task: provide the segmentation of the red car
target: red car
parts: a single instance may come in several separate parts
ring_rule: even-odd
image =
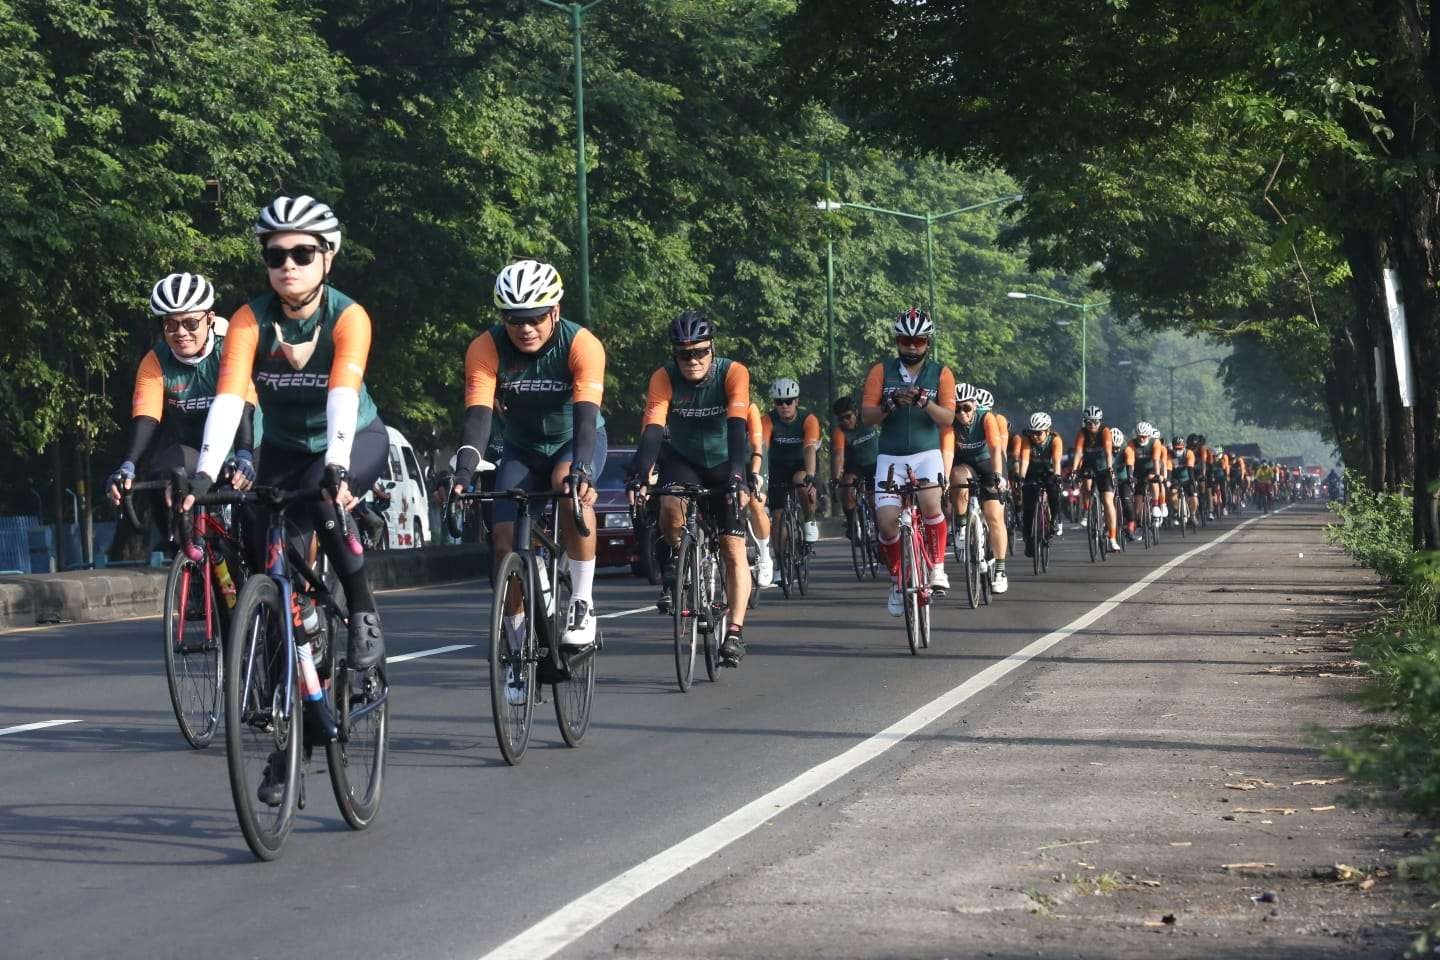
[[[630,566],[635,572],[639,572],[639,548],[635,530],[633,529],[625,483],[635,452],[634,447],[612,447],[608,451],[606,464],[597,482],[598,497],[595,507],[597,523],[597,560],[599,566]]]

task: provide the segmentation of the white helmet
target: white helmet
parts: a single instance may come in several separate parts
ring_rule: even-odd
[[[971,384],[967,382],[956,383],[955,392],[955,399],[956,403],[975,402],[979,405],[979,391]]]
[[[1091,405],[1084,408],[1082,415],[1082,420],[1087,421],[1098,421],[1103,420],[1103,410],[1096,405]]]
[[[494,290],[494,305],[503,311],[512,312],[523,312],[533,316],[543,314],[562,301],[564,291],[561,277],[552,265],[534,260],[526,259],[509,264],[501,270],[496,279]]]
[[[896,335],[913,337],[930,336],[933,332],[933,323],[926,312],[918,308],[911,308],[896,317],[893,326]]]
[[[976,388],[976,399],[978,406],[990,409],[994,407],[994,396],[990,391],[980,388]]]
[[[201,275],[188,273],[172,273],[156,283],[152,289],[150,300],[150,309],[156,316],[211,310],[215,299],[215,293],[212,284]]]
[[[337,217],[328,205],[307,195],[292,198],[284,196],[278,197],[260,211],[253,227],[254,233],[263,244],[266,237],[274,233],[297,232],[313,235],[325,242],[331,252],[338,252],[341,245],[341,228]]]
[[[1109,431],[1113,447],[1118,448],[1124,446],[1126,441],[1122,430],[1117,427],[1112,427]]]
[[[1155,436],[1157,432],[1155,427],[1147,421],[1141,421],[1136,426],[1134,432],[1136,437],[1143,440]]]
[[[1031,415],[1028,428],[1030,431],[1043,432],[1050,430],[1052,425],[1052,419],[1047,413],[1041,412],[1036,412]]]
[[[800,388],[798,382],[790,378],[779,378],[771,385],[770,394],[772,399],[781,400],[798,399]]]

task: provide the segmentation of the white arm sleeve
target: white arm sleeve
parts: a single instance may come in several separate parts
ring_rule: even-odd
[[[242,396],[221,393],[215,396],[209,410],[205,424],[201,449],[198,458],[197,473],[203,473],[213,479],[217,477],[233,444],[234,438],[244,411],[245,402]]]
[[[326,403],[327,425],[327,448],[324,463],[348,469],[357,425],[359,404],[358,392],[351,388],[338,387],[329,390]]]

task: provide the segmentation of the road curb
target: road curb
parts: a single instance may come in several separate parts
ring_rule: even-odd
[[[46,624],[73,622],[100,622],[160,614],[168,569],[147,567],[127,569],[110,568],[49,574],[0,577],[0,632]],[[483,575],[489,568],[489,549],[478,544],[428,547],[410,551],[389,551],[370,554],[366,559],[373,589],[386,589],[470,579]]]

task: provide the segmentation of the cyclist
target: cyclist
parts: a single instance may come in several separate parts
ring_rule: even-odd
[[[1023,481],[1023,534],[1025,538],[1025,557],[1033,557],[1036,546],[1032,536],[1032,524],[1039,494],[1042,487],[1048,500],[1052,517],[1050,535],[1057,538],[1063,531],[1059,518],[1059,501],[1060,495],[1058,479],[1061,472],[1064,452],[1063,440],[1052,428],[1052,418],[1046,412],[1035,412],[1031,416],[1021,444],[1018,468]]]
[[[1224,447],[1217,445],[1211,448],[1211,461],[1208,481],[1210,492],[1210,516],[1212,520],[1217,516],[1223,517],[1228,515],[1227,502],[1227,479],[1229,471],[1229,456]]]
[[[573,652],[594,643],[596,630],[593,594],[596,554],[595,489],[592,480],[603,472],[608,446],[601,412],[606,358],[602,344],[589,330],[560,316],[563,282],[553,265],[525,258],[506,265],[496,277],[493,300],[502,320],[473,339],[465,355],[465,420],[456,460],[458,478],[472,477],[490,438],[496,399],[504,405],[504,447],[495,474],[495,489],[564,492],[578,497],[589,535],[580,536],[571,509],[557,510],[560,538],[564,545],[572,584],[572,601],[562,645]],[[514,500],[496,500],[493,511],[492,546],[495,570],[514,549],[514,522],[519,510]],[[524,645],[525,617],[517,596],[504,618],[504,635],[514,651]],[[507,703],[522,705],[528,696],[522,671],[512,666],[506,689]],[[466,486],[457,482],[455,492],[464,492]]]
[[[758,405],[751,401],[748,406],[747,421],[747,435],[749,443],[748,480],[751,493],[747,507],[750,527],[757,547],[756,573],[757,587],[770,587],[773,583],[773,562],[770,552],[770,521],[766,503],[767,452],[764,444],[763,421]]]
[[[815,483],[820,435],[820,424],[816,415],[799,411],[799,384],[791,378],[780,378],[771,385],[773,411],[762,418],[763,441],[770,464],[768,481],[769,503],[773,519],[783,511],[790,496],[798,488],[802,510],[804,539],[808,545],[819,540]]]
[[[1071,463],[1072,473],[1091,473],[1082,482],[1082,524],[1087,523],[1090,501],[1096,488],[1101,492],[1110,550],[1119,551],[1114,488],[1113,464],[1115,453],[1109,430],[1103,423],[1103,409],[1091,404],[1082,411],[1082,426],[1076,436]]]
[[[195,473],[206,419],[218,383],[224,335],[213,309],[215,294],[212,284],[199,274],[174,273],[158,281],[151,291],[150,310],[156,316],[162,337],[160,342],[144,356],[137,370],[133,391],[130,441],[124,461],[109,476],[106,486],[110,503],[118,505],[136,477],[136,465],[150,447],[156,446],[149,465],[152,479],[165,479],[178,467],[188,475]],[[228,464],[233,486],[242,490],[254,479],[254,412],[257,401],[252,384],[245,394],[242,414],[237,429],[233,455]]]
[[[1177,513],[1179,505],[1178,499],[1181,495],[1185,498],[1191,520],[1195,520],[1198,508],[1198,499],[1196,489],[1197,466],[1195,452],[1188,447],[1186,439],[1177,435],[1172,442],[1170,464],[1171,491],[1176,500]]]
[[[870,494],[873,488],[875,465],[878,456],[880,429],[874,425],[862,425],[859,420],[859,412],[853,397],[845,396],[836,400],[833,409],[836,419],[831,439],[832,475],[842,485],[842,503],[847,522],[847,532],[851,529],[858,497]]]
[[[1144,501],[1142,484],[1148,485],[1151,503],[1151,517],[1157,526],[1164,516],[1162,508],[1166,461],[1164,446],[1155,428],[1147,421],[1141,421],[1136,425],[1134,438],[1130,445],[1133,451],[1134,487],[1134,505],[1133,514],[1137,521],[1143,518]]]
[[[714,354],[714,327],[705,312],[691,309],[683,312],[671,322],[672,360],[655,371],[650,379],[636,466],[636,476],[647,479],[658,458],[660,484],[692,484],[718,491],[699,505],[721,535],[719,545],[725,568],[731,617],[718,652],[728,666],[737,667],[744,656],[743,623],[752,586],[746,556],[743,511],[748,504],[747,467],[751,454],[747,435],[750,379],[746,366]],[[660,499],[660,532],[678,552],[685,522],[686,505],[679,497],[665,496]],[[663,612],[675,601],[674,568],[668,570]]]
[[[1109,431],[1114,456],[1112,460],[1112,470],[1114,477],[1117,521],[1123,525],[1127,539],[1134,543],[1138,538],[1135,525],[1135,513],[1133,508],[1135,468],[1135,451],[1126,441],[1123,431],[1113,426]]]
[[[1273,504],[1273,489],[1275,481],[1276,473],[1268,460],[1261,458],[1260,465],[1254,475],[1254,488],[1257,505],[1267,512]]]
[[[973,477],[980,481],[979,497],[988,527],[989,545],[995,560],[992,588],[996,594],[1007,593],[1006,551],[1008,544],[1001,493],[1004,486],[1003,472],[1007,437],[1002,418],[981,404],[982,391],[968,383],[959,383],[955,389],[955,417],[951,428],[942,439],[942,444],[954,444],[954,463],[950,470],[950,496],[956,521],[955,538],[965,550],[965,518],[969,504],[968,480]]]
[[[893,474],[896,485],[908,482],[910,473],[921,487],[916,498],[923,521],[923,536],[929,563],[929,585],[941,591],[950,586],[944,567],[947,536],[940,484],[943,477],[941,430],[954,422],[954,373],[927,355],[934,336],[934,325],[926,313],[914,307],[897,316],[893,324],[897,357],[873,365],[866,378],[861,399],[861,421],[881,428],[875,476],[877,488]],[[877,489],[875,500],[879,552],[893,578],[886,608],[891,616],[900,617],[903,611],[900,577],[901,548],[899,537],[900,496],[890,489]]]

